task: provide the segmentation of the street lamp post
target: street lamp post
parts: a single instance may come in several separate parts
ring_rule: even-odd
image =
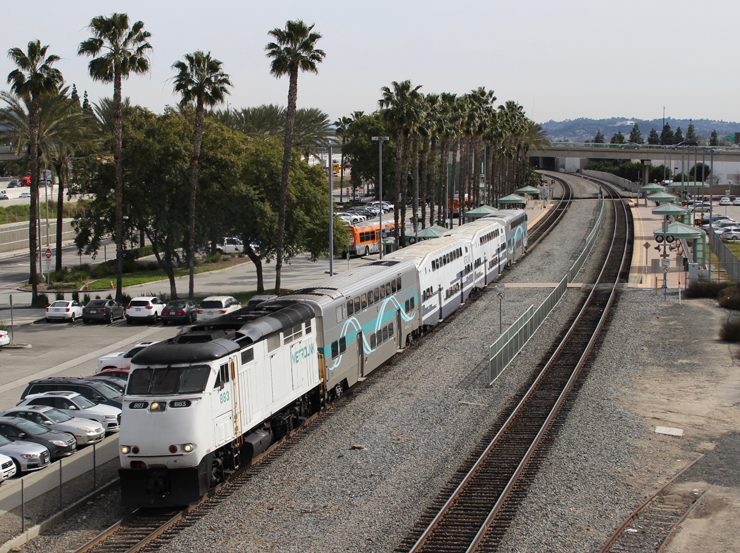
[[[329,181],[329,212],[330,216],[329,223],[329,257],[330,261],[329,266],[329,275],[333,277],[333,259],[334,255],[333,240],[333,173],[331,165],[332,155],[332,145],[329,143],[328,152],[329,161],[328,165]]]
[[[379,198],[379,231],[378,235],[379,245],[379,258],[383,259],[383,225],[382,221],[383,209],[383,200],[382,177],[382,150],[383,142],[389,140],[389,137],[385,136],[375,136],[371,139],[379,143],[379,176],[378,180]]]

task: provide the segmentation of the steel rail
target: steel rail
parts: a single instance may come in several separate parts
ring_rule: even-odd
[[[595,297],[598,287],[594,285],[584,305],[573,324],[541,372],[491,441],[412,547],[409,552],[420,552],[442,519],[451,509],[473,478],[479,471],[491,452],[499,443],[504,432],[508,431],[546,375],[551,367],[559,357]],[[610,292],[609,298],[594,332],[577,364],[578,368],[574,370],[554,406],[524,457],[517,467],[512,478],[508,483],[470,545],[468,551],[475,549],[481,542],[490,524],[503,505],[515,482],[521,474],[554,419],[577,376],[605,321],[606,314],[613,301],[614,292],[624,265],[628,249],[629,228],[624,202],[620,201],[624,213],[626,234],[619,269],[616,274]],[[607,259],[602,266],[597,282],[601,282],[607,269],[608,262],[617,240],[619,222],[615,219],[615,227]],[[616,201],[613,208],[617,210]]]

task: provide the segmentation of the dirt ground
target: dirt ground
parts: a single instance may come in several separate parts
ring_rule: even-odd
[[[644,329],[646,338],[639,357],[642,365],[619,401],[624,407],[643,417],[648,425],[683,429],[683,437],[651,436],[638,446],[646,461],[666,466],[665,476],[654,483],[655,490],[689,463],[704,454],[702,458],[681,477],[682,486],[689,490],[708,490],[670,541],[665,551],[674,553],[703,552],[740,552],[740,541],[737,537],[740,516],[740,346],[720,342],[717,337],[720,326],[730,314],[711,300],[690,300],[682,306],[667,306],[654,325],[672,329],[673,338],[664,343],[651,340],[650,329]],[[652,491],[646,490],[646,498]]]

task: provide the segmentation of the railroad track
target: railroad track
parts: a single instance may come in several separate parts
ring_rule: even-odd
[[[233,494],[266,467],[289,451],[323,424],[327,422],[347,398],[357,396],[369,385],[369,380],[356,385],[344,396],[335,401],[329,408],[311,418],[309,423],[294,431],[290,436],[274,446],[254,460],[252,464],[237,471],[225,482],[212,490],[196,505],[180,509],[138,509],[97,536],[74,552],[77,553],[132,553],[157,548],[177,535],[185,528],[191,526],[217,506],[220,501]],[[531,233],[538,238],[528,246],[529,252],[556,226],[571,203],[572,192],[568,184],[561,180],[565,193],[553,210],[541,220]],[[466,308],[465,304],[442,324],[448,324],[453,320]],[[406,347],[417,347],[421,343],[417,341]],[[381,370],[376,370],[374,374],[380,374]]]
[[[598,337],[614,299],[616,286],[631,260],[631,214],[625,205],[610,188],[605,187],[614,210],[614,230],[610,247],[597,280],[571,326],[530,387],[515,398],[513,408],[489,432],[489,436],[475,450],[397,549],[403,553],[495,551],[515,514],[552,440],[550,430],[557,426],[572,403],[569,399],[570,391],[578,385],[581,372]]]
[[[681,489],[677,484],[678,478],[705,455],[702,455],[684,468],[633,512],[614,533],[599,553],[616,553],[661,552],[680,524],[691,511],[699,502],[709,488],[702,490],[689,490]]]
[[[556,177],[551,177],[558,181],[561,185],[564,191],[558,203],[550,210],[546,216],[542,218],[536,228],[529,232],[528,251],[532,249],[552,231],[562,218],[572,202],[572,189],[564,180]]]

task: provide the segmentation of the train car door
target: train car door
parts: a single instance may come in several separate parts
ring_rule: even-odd
[[[396,313],[397,340],[397,349],[400,350],[403,348],[402,339],[403,335],[402,324],[402,320],[401,313],[399,308]]]
[[[356,333],[356,340],[358,348],[358,377],[362,379],[365,375],[365,358],[363,344],[363,334],[362,329]]]

